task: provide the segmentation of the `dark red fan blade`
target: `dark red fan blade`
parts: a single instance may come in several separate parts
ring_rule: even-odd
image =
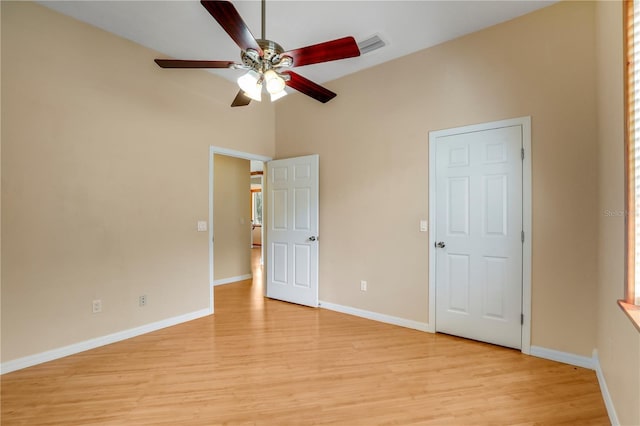
[[[360,56],[360,51],[353,37],[345,37],[343,38],[334,40],[285,52],[280,56],[290,56],[293,60],[293,67],[297,67],[307,65],[337,60]]]
[[[251,102],[251,98],[250,98],[246,95],[244,93],[241,89],[236,96],[234,100],[231,105],[231,107],[247,106]]]
[[[337,95],[329,90],[294,72],[290,71],[286,71],[281,74],[288,74],[291,78],[286,83],[286,85],[319,101],[325,103],[332,99]]]
[[[201,3],[212,16],[229,35],[242,50],[253,49],[257,51],[263,57],[263,52],[252,34],[231,2],[227,1],[216,1],[202,0]]]
[[[165,59],[157,59],[153,60],[162,68],[229,68],[235,63],[231,61],[218,61],[196,60],[187,60]]]

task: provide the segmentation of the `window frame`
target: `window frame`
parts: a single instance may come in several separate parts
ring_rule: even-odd
[[[635,28],[634,5],[634,0],[625,0],[623,10],[623,30],[624,58],[625,62],[624,71],[624,169],[625,216],[625,253],[624,266],[625,270],[624,289],[624,299],[617,301],[620,306],[630,318],[640,332],[640,306],[638,306],[638,285],[636,281],[636,231],[636,207],[637,203],[636,199],[640,194],[636,194],[636,174],[635,153],[636,147],[640,148],[640,135],[635,132],[636,121],[640,121],[640,117],[635,111],[636,105],[640,108],[640,93],[636,93],[636,88],[634,82],[634,76],[636,72],[640,72],[640,52],[636,58],[634,51],[634,32]]]

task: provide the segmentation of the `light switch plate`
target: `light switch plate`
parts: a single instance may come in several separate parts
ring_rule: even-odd
[[[423,232],[427,232],[428,228],[428,224],[427,220],[421,220],[420,223],[420,231]]]
[[[197,224],[197,228],[198,232],[206,232],[207,230],[207,221],[198,221]]]

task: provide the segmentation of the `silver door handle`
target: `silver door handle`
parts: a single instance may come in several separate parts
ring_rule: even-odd
[[[312,242],[317,240],[318,238],[316,236],[312,236],[308,238],[309,241],[313,241]]]
[[[445,248],[445,243],[443,242],[436,242],[435,245],[436,248]]]

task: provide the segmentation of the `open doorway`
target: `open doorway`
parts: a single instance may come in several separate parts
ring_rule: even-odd
[[[217,223],[214,217],[220,218],[220,214],[215,213],[218,207],[227,202],[223,199],[215,198],[221,191],[215,188],[219,182],[226,179],[226,174],[219,175],[220,168],[215,165],[216,157],[225,156],[262,162],[269,179],[261,182],[266,185],[263,201],[263,214],[268,213],[265,223],[270,227],[266,233],[263,225],[261,247],[268,247],[263,253],[263,259],[259,269],[264,285],[265,295],[271,298],[314,307],[318,307],[318,266],[319,156],[315,155],[276,160],[268,157],[244,153],[223,148],[210,147],[210,228],[210,279],[211,313],[215,311],[214,286],[253,278],[253,273],[246,277],[239,275],[221,278],[216,263],[220,260],[213,242],[219,242],[217,232],[229,223],[235,226],[238,222],[238,215],[227,222]],[[250,163],[240,174],[248,178],[241,197],[250,203]],[[245,251],[251,250],[251,207],[248,211]],[[266,280],[263,265],[268,265],[270,279]],[[223,257],[229,253],[220,253]],[[239,223],[244,224],[241,217]],[[269,209],[264,208],[265,203]]]
[[[249,196],[250,182],[250,160],[219,154],[214,154],[213,211],[213,218],[212,227],[214,231],[213,243],[214,247],[214,284],[219,285],[248,279],[252,278],[251,263],[251,201]]]
[[[251,163],[254,163],[255,171],[262,171],[265,162],[272,158],[211,146],[210,150],[209,163],[210,176],[209,209],[210,236],[209,243],[210,294],[212,303],[212,313],[215,305],[213,287],[219,285],[250,279],[253,275],[254,265],[253,241],[254,223],[262,222],[262,174],[255,174],[259,179],[259,197],[257,204],[260,209],[254,213],[254,203],[251,191]],[[260,237],[255,241],[259,257],[257,273],[262,274],[263,257],[262,252],[262,226],[255,227]]]

